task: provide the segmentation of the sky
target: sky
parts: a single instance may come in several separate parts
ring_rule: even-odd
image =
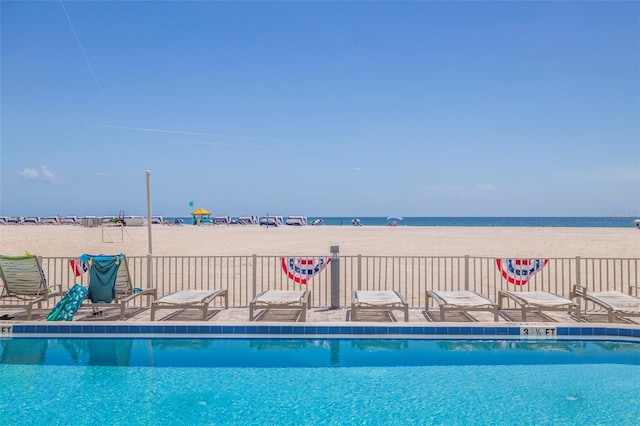
[[[146,173],[149,169],[153,215],[188,216],[193,204],[219,215],[391,216],[640,216],[640,2],[298,2],[23,2],[1,1],[0,216],[95,215],[146,215]]]

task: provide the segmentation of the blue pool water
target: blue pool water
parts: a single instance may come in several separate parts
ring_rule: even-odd
[[[369,424],[636,424],[640,414],[640,344],[597,342],[446,341],[394,340],[255,340],[73,339],[9,339],[0,341],[0,411],[3,425],[32,423],[43,424]]]

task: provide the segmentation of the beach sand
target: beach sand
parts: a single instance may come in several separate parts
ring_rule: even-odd
[[[160,256],[267,255],[283,256],[288,255],[321,256],[328,255],[331,246],[339,246],[341,255],[428,256],[438,256],[541,257],[640,258],[640,231],[634,228],[478,227],[363,227],[342,226],[270,227],[232,225],[178,226],[153,225],[152,230],[152,254]],[[45,257],[57,256],[74,257],[84,253],[99,254],[125,253],[130,256],[146,255],[149,251],[148,227],[100,228],[60,225],[0,225],[0,253],[7,255],[19,255],[27,251]]]

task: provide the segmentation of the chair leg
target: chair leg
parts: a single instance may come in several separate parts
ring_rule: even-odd
[[[203,321],[206,321],[207,319],[208,309],[208,305],[204,305],[202,309],[203,313]]]

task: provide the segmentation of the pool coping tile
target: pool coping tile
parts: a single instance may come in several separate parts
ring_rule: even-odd
[[[257,336],[266,337],[270,336],[295,337],[316,336],[366,338],[373,336],[379,336],[383,338],[448,338],[478,338],[482,336],[494,338],[522,339],[527,337],[521,335],[521,326],[508,325],[502,326],[471,325],[467,324],[440,326],[436,325],[420,326],[406,324],[386,325],[367,324],[363,325],[346,324],[342,325],[278,324],[205,325],[193,324],[91,324],[71,323],[49,324],[9,324],[10,336],[47,335],[88,335],[95,337],[102,334],[112,336],[142,335],[150,337],[159,336],[203,336],[238,337]],[[560,338],[565,340],[582,337],[586,338],[603,339],[611,338],[640,339],[640,327],[588,326],[564,326],[556,327],[556,334],[551,338]]]

